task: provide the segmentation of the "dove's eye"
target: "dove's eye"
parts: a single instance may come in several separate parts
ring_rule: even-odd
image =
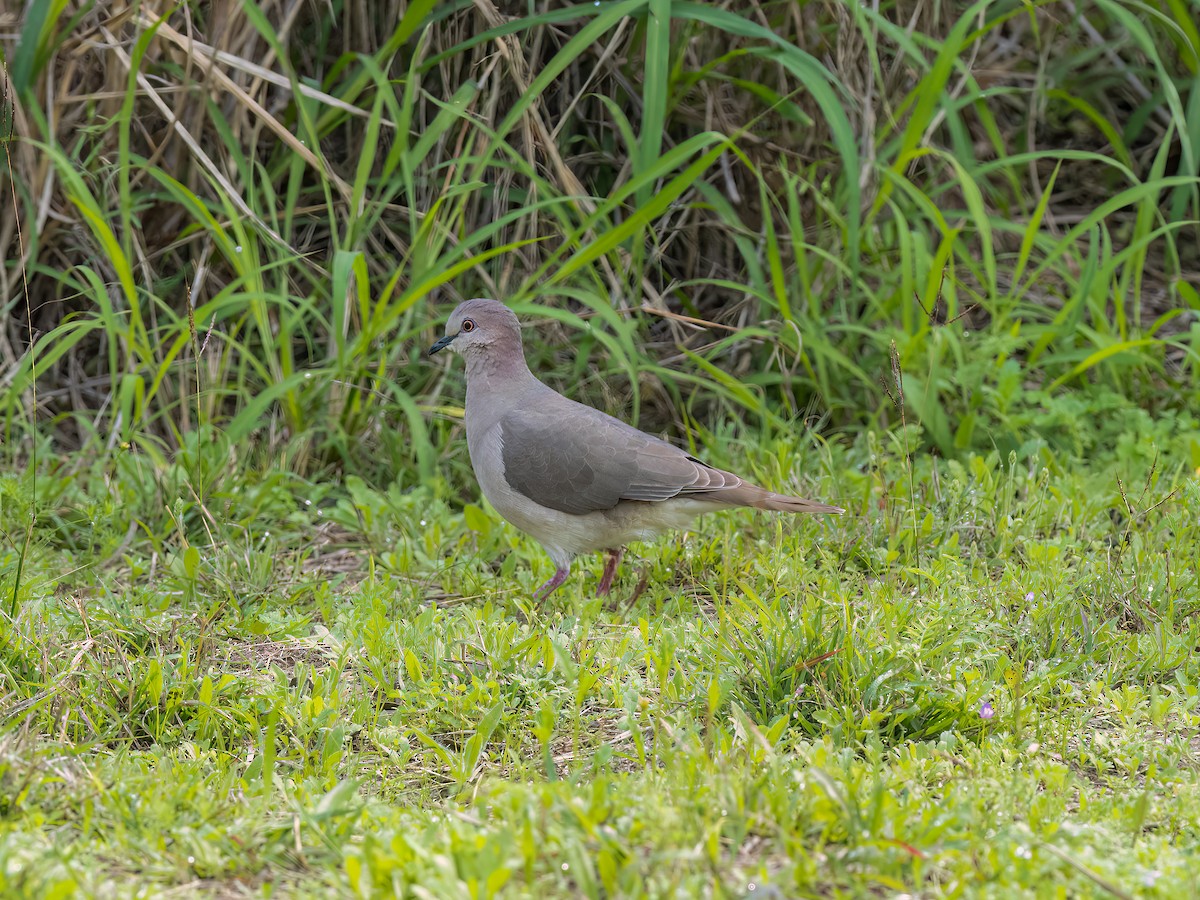
[[[477,324],[471,319],[465,319],[461,326],[460,331],[465,333],[475,330]]]

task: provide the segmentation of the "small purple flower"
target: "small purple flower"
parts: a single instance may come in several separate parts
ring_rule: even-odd
[[[1033,591],[1029,591],[1024,597],[1024,602],[1028,604],[1033,602],[1035,598],[1035,595]]]
[[[979,711],[979,716],[985,720],[991,720],[995,715],[995,711],[989,700],[986,700],[981,703]]]

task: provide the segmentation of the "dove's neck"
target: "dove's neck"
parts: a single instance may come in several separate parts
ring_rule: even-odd
[[[501,347],[494,345],[477,352],[465,354],[467,389],[466,403],[470,420],[482,426],[490,425],[532,390],[542,385],[529,370],[519,343],[514,347]]]

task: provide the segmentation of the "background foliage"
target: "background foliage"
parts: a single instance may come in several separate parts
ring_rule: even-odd
[[[551,381],[593,402],[669,429],[677,411],[702,423],[747,416],[757,425],[815,412],[836,428],[896,419],[884,387],[901,369],[906,414],[923,425],[923,443],[944,454],[1070,441],[1069,428],[1041,416],[1044,406],[1073,387],[1110,389],[1154,411],[1194,405],[1198,338],[1200,71],[1195,2],[901,4],[753,3],[740,15],[718,5],[663,0],[572,4],[414,3],[334,4],[213,2],[121,7],[60,1],[6,14],[14,137],[7,145],[16,193],[2,204],[6,326],[0,341],[9,454],[25,455],[34,417],[61,447],[135,445],[161,461],[196,425],[215,424],[233,442],[289,443],[303,473],[334,463],[377,479],[396,471],[430,478],[441,432],[431,439],[427,408],[455,402],[460,388],[420,358],[439,317],[464,296],[498,295],[522,310],[548,305],[530,349]]]

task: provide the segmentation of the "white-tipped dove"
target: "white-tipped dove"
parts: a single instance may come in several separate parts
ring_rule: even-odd
[[[470,459],[482,492],[497,511],[513,525],[538,540],[557,567],[554,576],[537,591],[535,599],[544,599],[566,580],[572,559],[579,554],[604,550],[609,554],[597,593],[608,594],[625,543],[651,539],[665,530],[686,528],[695,516],[706,512],[742,506],[787,512],[843,513],[839,507],[767,491],[731,473],[709,466],[682,450],[595,409],[568,399],[536,379],[525,363],[518,317],[502,303],[487,298],[463,301],[449,317],[445,335],[428,349],[429,356],[446,348],[463,356],[466,367],[465,425]]]

